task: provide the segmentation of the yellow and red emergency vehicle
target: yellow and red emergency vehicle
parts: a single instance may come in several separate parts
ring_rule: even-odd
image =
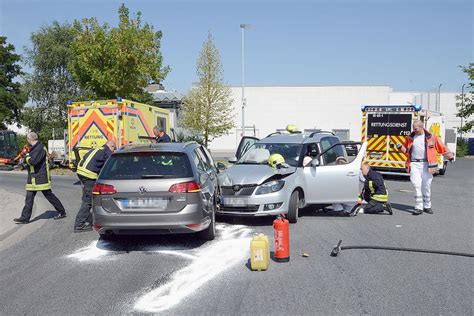
[[[119,97],[115,100],[108,100],[68,102],[68,124],[67,147],[69,158],[69,167],[74,169],[75,155],[75,149],[80,149],[79,156],[89,149],[103,146],[109,140],[113,140],[119,147],[127,144],[140,142],[149,143],[148,137],[154,137],[153,130],[154,125],[162,128],[169,134],[171,129],[170,122],[170,111],[159,107],[123,99]]]
[[[420,120],[424,122],[425,127],[429,132],[438,137],[445,143],[445,117],[440,113],[422,109],[421,105],[364,105],[361,107],[362,113],[362,141],[367,142],[366,160],[374,169],[386,174],[406,174],[406,166],[407,154],[400,152],[396,147],[397,143],[403,144],[406,138],[412,131],[413,120]],[[446,172],[447,164],[442,155],[438,155],[438,162],[439,174],[443,175]],[[456,140],[454,140],[454,150],[453,143],[447,143],[448,147],[455,153],[455,148]]]

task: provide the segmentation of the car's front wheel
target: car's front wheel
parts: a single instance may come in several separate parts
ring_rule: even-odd
[[[287,218],[290,223],[297,223],[299,210],[299,193],[298,191],[294,191],[291,195],[289,203]]]

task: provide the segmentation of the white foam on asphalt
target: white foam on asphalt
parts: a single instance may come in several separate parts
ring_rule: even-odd
[[[215,241],[207,243],[202,249],[199,249],[194,252],[194,257],[189,265],[173,274],[169,282],[142,295],[134,305],[134,310],[142,312],[157,313],[170,309],[179,303],[185,298],[226,270],[238,263],[244,264],[245,259],[248,255],[251,230],[245,226],[239,225],[230,226],[221,224],[216,228],[219,232],[219,236]],[[167,254],[182,255],[183,251],[166,251]],[[186,256],[191,259],[189,255]]]
[[[102,259],[105,256],[109,255],[110,251],[103,249],[99,248],[97,245],[99,241],[94,241],[89,245],[78,250],[74,253],[67,256],[67,258],[70,258],[75,259],[81,262],[86,261],[90,261]]]

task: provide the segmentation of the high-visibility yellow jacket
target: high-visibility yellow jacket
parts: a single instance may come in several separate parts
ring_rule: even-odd
[[[42,143],[38,141],[34,146],[30,146],[30,150],[25,156],[25,161],[28,166],[28,174],[26,188],[27,191],[35,191],[50,190],[52,186],[51,179],[47,157],[48,157],[47,149],[45,147]]]

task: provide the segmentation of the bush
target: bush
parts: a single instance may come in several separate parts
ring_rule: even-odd
[[[202,145],[204,144],[204,139],[201,135],[197,134],[187,134],[183,132],[177,132],[176,135],[176,142],[183,143],[187,142],[194,141]]]
[[[462,138],[458,138],[457,142],[456,155],[458,157],[463,157],[469,154],[469,147],[468,142],[467,140]]]
[[[17,144],[19,148],[20,151],[26,143],[27,145],[27,136],[24,134],[18,134],[16,135],[17,139]]]

